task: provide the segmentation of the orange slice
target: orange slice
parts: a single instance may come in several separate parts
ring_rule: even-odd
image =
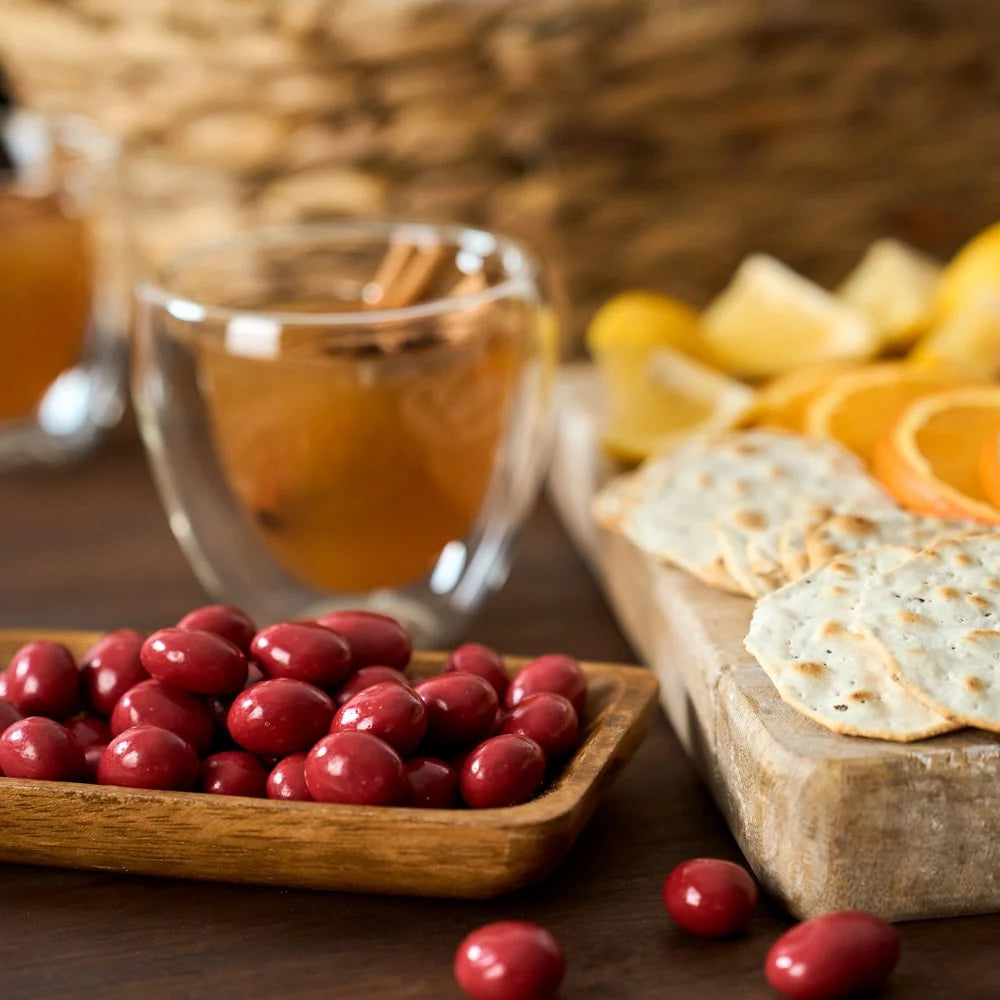
[[[980,469],[985,443],[996,436],[1000,421],[1000,386],[975,386],[958,388],[926,396],[911,403],[879,442],[875,450],[874,473],[894,497],[906,507],[918,513],[956,518],[968,518],[990,523],[1000,523],[1000,509],[992,504],[980,478]]]
[[[985,439],[980,456],[979,471],[981,484],[986,495],[990,502],[996,506],[1000,507],[1000,424],[998,424],[997,429]]]
[[[871,463],[877,442],[910,403],[930,394],[962,385],[962,381],[898,364],[885,363],[863,367],[832,378],[824,391],[816,395],[806,407],[804,418],[804,429],[807,434],[834,439],[855,453],[867,463]]]
[[[827,389],[833,379],[837,376],[857,369],[857,365],[850,362],[832,362],[827,364],[799,369],[774,377],[759,389],[753,420],[757,425],[782,428],[800,433],[804,431],[805,412],[815,397]]]

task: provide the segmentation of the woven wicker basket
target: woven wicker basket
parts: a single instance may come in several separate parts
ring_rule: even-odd
[[[738,259],[751,249],[767,249],[822,281],[837,280],[872,237],[891,233],[942,254],[995,216],[1000,200],[1000,130],[995,128],[1000,72],[993,45],[1000,25],[1000,7],[989,0],[198,0],[4,0],[0,5],[0,56],[29,100],[45,108],[85,110],[128,138],[143,246],[156,258],[196,240],[249,224],[341,214],[451,218],[525,235],[558,263],[579,320],[604,296],[625,286],[659,286],[702,302],[723,284]]]

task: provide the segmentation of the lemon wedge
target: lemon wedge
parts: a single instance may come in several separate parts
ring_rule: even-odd
[[[918,342],[908,358],[913,364],[923,370],[955,374],[974,379],[992,378],[1000,375],[1000,285],[995,290],[981,289],[965,304]]]
[[[667,296],[645,291],[627,291],[617,295],[604,304],[593,317],[586,334],[586,345],[593,355],[618,348],[637,350],[647,350],[659,347],[670,347],[698,357],[703,351],[697,312],[684,302]]]
[[[713,360],[727,372],[748,377],[765,377],[829,361],[863,359],[871,356],[878,348],[878,339],[871,325],[863,315],[814,283],[801,276],[774,258],[764,255],[751,255],[741,264],[728,287],[715,299],[701,317],[705,340]]]
[[[661,348],[650,351],[619,349],[598,354],[598,363],[606,378],[610,389],[609,419],[603,439],[607,450],[622,461],[635,462],[670,449],[689,435],[730,428],[743,420],[754,406],[755,393],[752,389],[671,348]]]
[[[966,244],[945,267],[938,288],[936,299],[936,308],[939,319],[944,320],[971,304],[984,291],[1000,294],[1000,221],[982,231]]]
[[[838,295],[843,301],[866,317],[878,336],[883,347],[904,346],[913,342],[933,321],[936,295],[942,270],[937,262],[902,242],[892,239],[881,239],[872,243],[858,264],[838,289]]]

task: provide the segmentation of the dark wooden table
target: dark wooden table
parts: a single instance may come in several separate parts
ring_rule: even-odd
[[[791,921],[765,901],[745,937],[726,943],[691,939],[670,924],[659,899],[660,881],[673,865],[693,856],[739,857],[736,847],[665,722],[658,717],[643,748],[620,778],[561,869],[544,883],[505,899],[481,903],[355,896],[213,884],[200,884],[13,866],[0,869],[0,997],[253,998],[458,998],[450,967],[456,945],[467,931],[488,920],[523,917],[546,924],[562,939],[570,968],[561,996],[568,998],[668,997],[731,1000],[773,997],[760,971],[768,946]],[[0,626],[158,627],[205,599],[171,538],[136,443],[127,436],[84,465],[60,471],[40,470],[0,476]],[[508,587],[488,604],[469,634],[510,653],[562,650],[593,659],[628,660],[632,657],[588,574],[546,505],[529,522]],[[903,958],[886,998],[1000,998],[1000,916],[903,925]]]

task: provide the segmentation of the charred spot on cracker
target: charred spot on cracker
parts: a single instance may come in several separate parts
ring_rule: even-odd
[[[830,570],[842,576],[856,576],[856,571],[855,569],[849,562],[836,560],[830,564]]]
[[[970,675],[963,678],[963,686],[969,691],[975,693],[980,693],[984,691],[986,686],[982,679],[976,676]]]
[[[833,706],[835,710],[839,712],[843,712],[848,710],[848,706],[845,704],[839,704]]]
[[[938,592],[941,598],[945,600],[956,600],[961,596],[958,590],[949,586],[941,586]]]
[[[759,530],[764,528],[766,523],[765,518],[758,511],[746,510],[739,510],[733,516],[733,520],[738,526],[750,529]]]
[[[1000,589],[1000,580],[995,577],[988,577],[984,582],[984,586],[988,589],[995,590]]]
[[[968,602],[981,609],[986,609],[990,607],[990,602],[978,594],[972,594],[967,597]]]
[[[903,624],[921,624],[925,621],[921,616],[907,609],[903,609],[897,612],[897,617]]]
[[[965,636],[966,641],[975,642],[982,640],[993,640],[1000,639],[1000,632],[993,630],[978,629],[970,632]]]
[[[703,473],[698,476],[697,481],[699,487],[704,489],[712,486],[715,481],[715,477],[708,473]]]
[[[847,695],[848,700],[863,703],[869,700],[873,697],[869,692],[861,690],[862,691],[852,691]]]
[[[822,664],[812,661],[802,661],[794,664],[793,669],[804,676],[817,677],[824,673],[825,668]]]
[[[842,634],[845,630],[843,626],[837,621],[828,621],[821,626],[819,634],[824,637]]]
[[[967,567],[975,565],[975,561],[967,553],[959,552],[955,557],[954,562],[960,566]]]
[[[834,585],[829,588],[829,593],[835,595],[842,595],[847,592],[845,588],[838,585]]]

